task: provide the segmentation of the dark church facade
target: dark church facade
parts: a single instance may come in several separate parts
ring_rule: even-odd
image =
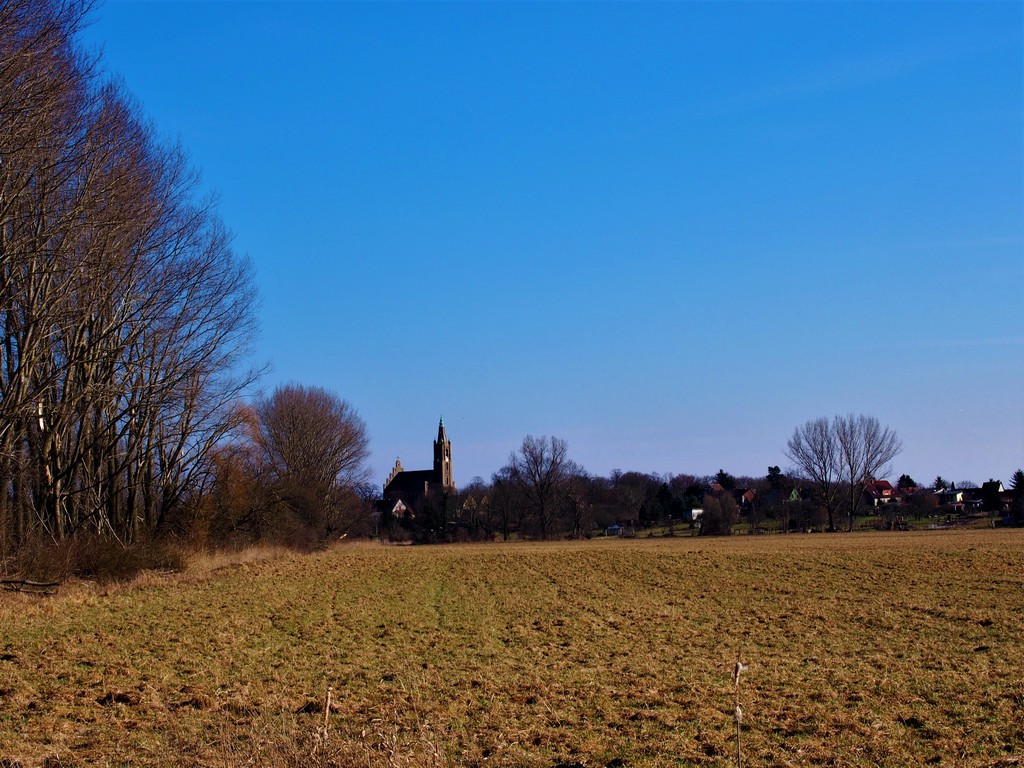
[[[417,509],[426,498],[438,495],[453,494],[456,490],[453,478],[451,442],[448,438],[442,417],[439,423],[437,439],[433,442],[433,469],[406,471],[398,459],[384,487],[383,496],[385,507],[396,517],[414,517]]]

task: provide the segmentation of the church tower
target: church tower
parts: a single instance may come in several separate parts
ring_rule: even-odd
[[[455,492],[455,485],[453,479],[451,455],[451,444],[447,436],[443,421],[441,417],[439,424],[437,440],[434,441],[434,463],[433,467],[435,482],[440,483],[443,492]]]

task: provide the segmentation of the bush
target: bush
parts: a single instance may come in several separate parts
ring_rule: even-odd
[[[145,570],[180,571],[186,568],[186,557],[179,547],[168,541],[147,541],[124,545],[115,539],[92,535],[75,537],[59,543],[38,539],[22,547],[13,560],[11,567],[19,577],[31,580],[48,581],[61,581],[71,578],[91,579],[101,583],[128,581]]]
[[[730,494],[708,495],[703,498],[703,512],[700,519],[700,535],[730,535],[733,531],[733,527],[738,521],[738,505]]]

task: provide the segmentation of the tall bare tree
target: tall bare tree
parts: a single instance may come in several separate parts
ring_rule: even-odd
[[[834,516],[840,500],[840,463],[839,450],[834,432],[828,419],[823,416],[809,421],[796,428],[787,443],[784,453],[793,463],[795,473],[811,482],[823,505],[827,511],[829,530],[835,530]]]
[[[834,417],[832,426],[839,457],[839,475],[845,490],[848,530],[852,530],[863,496],[865,484],[879,477],[891,473],[891,461],[902,451],[902,444],[895,432],[888,427],[883,427],[876,417],[850,414]]]

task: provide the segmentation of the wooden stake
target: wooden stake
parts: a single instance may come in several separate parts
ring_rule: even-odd
[[[324,737],[326,738],[328,732],[329,720],[332,703],[333,686],[329,686],[327,690],[324,712],[324,722],[323,727]]]

